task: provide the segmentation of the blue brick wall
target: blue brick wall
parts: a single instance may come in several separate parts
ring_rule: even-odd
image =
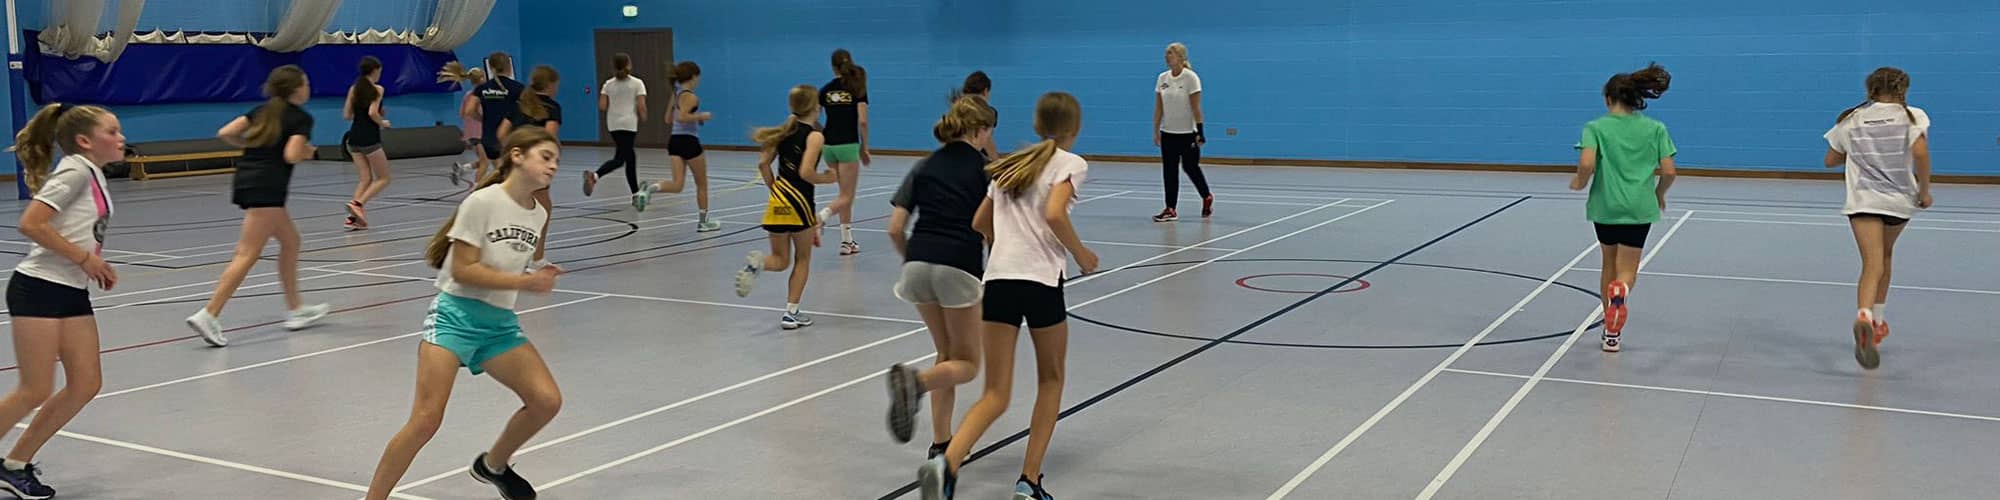
[[[676,31],[676,56],[701,62],[705,70],[704,109],[716,112],[708,140],[741,145],[744,130],[783,117],[785,88],[829,79],[828,52],[845,46],[869,69],[875,145],[885,148],[931,148],[930,128],[948,90],[972,69],[994,76],[1004,145],[1032,139],[1028,117],[1037,94],[1055,88],[1075,93],[1085,105],[1084,152],[1149,155],[1153,78],[1163,69],[1162,48],[1170,41],[1186,42],[1203,80],[1213,156],[1557,164],[1571,162],[1580,125],[1604,111],[1598,89],[1610,75],[1659,60],[1676,74],[1675,86],[1651,113],[1671,125],[1687,166],[1815,171],[1825,144],[1818,138],[1839,111],[1865,98],[1861,81],[1875,66],[1895,65],[1914,73],[1913,102],[1932,114],[1935,165],[1940,173],[2000,173],[2000,3],[1967,1],[1921,2],[1900,6],[1855,0],[1816,0],[1643,2],[1626,0],[1353,0],[1338,2],[1089,1],[851,0],[846,2],[634,0],[642,16],[624,20],[613,3],[526,2],[522,7],[524,62],[553,64],[567,76],[560,98],[572,109],[595,109],[584,91],[595,64],[590,32],[598,28],[670,27]],[[594,141],[597,127],[573,119],[564,138]]]
[[[135,142],[211,137],[216,129],[257,104],[253,103],[229,103],[225,104],[184,104],[119,107],[113,110],[120,116],[129,140]],[[154,28],[211,31],[271,30],[281,12],[267,12],[266,0],[221,0],[209,3],[149,2],[140,22],[141,29]],[[329,30],[363,27],[414,29],[413,19],[428,19],[428,15],[418,17],[413,9],[420,3],[413,0],[344,0]],[[476,60],[495,50],[520,53],[520,0],[499,0],[483,28],[473,39],[456,51],[462,58]],[[384,105],[391,122],[406,127],[427,126],[439,121],[451,126],[459,123],[456,110],[461,95],[424,94],[392,97]],[[319,120],[312,140],[321,144],[337,144],[347,127],[340,119],[340,98],[320,97],[305,106]],[[40,29],[45,12],[23,9],[22,26]],[[11,144],[11,133],[0,143]],[[23,4],[41,4],[40,0],[30,0]]]

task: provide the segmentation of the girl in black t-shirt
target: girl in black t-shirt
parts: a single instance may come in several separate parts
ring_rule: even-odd
[[[357,78],[350,88],[342,115],[351,122],[345,145],[358,169],[359,180],[353,197],[346,207],[349,214],[344,224],[347,229],[360,230],[368,228],[363,205],[387,188],[390,183],[390,171],[382,141],[382,130],[390,126],[383,113],[384,88],[378,83],[382,72],[382,63],[374,56],[365,56],[360,63]]]
[[[852,206],[858,182],[859,168],[873,162],[869,150],[868,90],[865,70],[854,62],[850,53],[843,48],[832,53],[831,64],[836,77],[819,90],[820,104],[825,116],[825,148],[822,152],[823,159],[839,173],[839,193],[835,200],[820,211],[820,218],[825,219],[837,214],[841,220],[842,240],[839,254],[844,256],[858,253],[860,249],[852,234]]]
[[[561,106],[554,97],[559,85],[560,77],[556,70],[547,65],[538,65],[531,73],[531,84],[522,91],[513,113],[502,121],[498,131],[498,137],[506,137],[515,127],[530,126],[542,127],[547,130],[551,136],[559,137],[559,130],[563,119]],[[547,187],[535,193],[535,198],[546,206],[554,207]]]
[[[306,328],[329,313],[327,304],[304,305],[297,285],[301,238],[285,207],[293,165],[311,159],[315,151],[310,141],[314,119],[300,107],[311,97],[306,74],[296,65],[288,65],[272,70],[263,89],[269,101],[228,123],[216,133],[220,140],[245,149],[233,176],[233,201],[246,212],[234,256],[220,278],[207,306],[185,320],[209,344],[219,347],[227,344],[218,315],[258,260],[266,243],[275,238],[280,245],[278,271],[289,315],[283,326],[291,331]]]
[[[923,395],[933,392],[931,457],[944,452],[952,436],[956,386],[968,383],[978,374],[984,246],[984,238],[971,224],[986,197],[989,181],[984,169],[988,159],[978,145],[990,143],[997,116],[975,93],[959,97],[934,127],[934,136],[946,144],[916,164],[895,195],[887,234],[897,251],[905,257],[901,277],[893,289],[897,297],[914,305],[931,333],[939,355],[936,363],[924,371],[897,363],[887,373],[892,400],[888,419],[892,435],[900,443],[912,439],[914,418]],[[904,235],[913,213],[918,216],[913,235]]]

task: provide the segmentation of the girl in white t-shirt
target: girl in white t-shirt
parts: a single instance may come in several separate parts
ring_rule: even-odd
[[[47,499],[56,493],[42,482],[32,462],[40,448],[98,395],[102,379],[99,355],[99,334],[87,288],[92,284],[110,291],[118,280],[115,271],[101,256],[104,233],[113,209],[100,166],[124,160],[125,140],[118,119],[102,107],[53,104],[40,109],[17,135],[14,150],[23,166],[34,201],[24,208],[17,231],[33,243],[7,284],[6,303],[11,318],[14,352],[20,369],[18,386],[0,402],[0,422],[8,431],[38,406],[42,408],[0,466],[0,487],[21,499]],[[57,359],[61,359],[66,385],[58,392],[55,388]],[[53,147],[68,153],[51,172]]]
[[[1201,146],[1205,145],[1204,122],[1201,81],[1189,63],[1186,45],[1176,42],[1167,47],[1165,57],[1169,69],[1157,77],[1155,86],[1156,100],[1153,143],[1162,150],[1165,209],[1152,219],[1156,222],[1169,222],[1178,220],[1177,210],[1179,187],[1178,170],[1185,170],[1202,198],[1202,218],[1209,218],[1213,212],[1213,197],[1199,164]]]
[[[470,194],[429,244],[425,259],[440,271],[436,283],[440,290],[426,318],[418,356],[416,395],[408,422],[387,444],[366,494],[369,500],[387,499],[419,451],[439,429],[459,366],[465,366],[475,375],[487,372],[518,395],[524,406],[515,412],[492,447],[476,457],[468,468],[477,480],[498,487],[502,498],[534,498],[534,488],[508,465],[517,450],[556,416],[563,398],[543,358],[524,335],[513,308],[520,291],[545,294],[552,291],[562,270],[544,261],[549,206],[537,197],[555,178],[559,153],[554,134],[540,127],[520,127],[506,134],[495,173]]]
[[[614,157],[604,163],[594,171],[586,171],[583,190],[586,196],[593,195],[599,178],[624,166],[629,191],[635,193],[639,192],[635,146],[639,128],[647,115],[646,99],[647,93],[644,81],[631,74],[631,57],[625,53],[616,53],[611,61],[616,75],[602,84],[598,104],[599,110],[605,114],[605,125],[616,146]]]
[[[1059,416],[1067,345],[1066,306],[1061,289],[1071,256],[1085,275],[1096,270],[1099,257],[1083,244],[1069,216],[1089,167],[1083,158],[1070,152],[1081,128],[1081,111],[1077,100],[1070,94],[1055,91],[1039,98],[1034,119],[1035,131],[1045,139],[986,167],[992,180],[986,199],[975,213],[974,226],[990,240],[991,249],[984,275],[983,314],[986,364],[985,389],[941,455],[931,459],[919,472],[922,496],[927,500],[951,498],[959,468],[983,434],[1005,410],[1011,398],[1015,349],[1020,326],[1028,325],[1035,348],[1039,386],[1031,420],[1028,448],[1014,498],[1046,500],[1053,498],[1042,488],[1041,466]]]
[[[1848,216],[1863,262],[1857,285],[1858,310],[1853,329],[1856,359],[1865,369],[1876,369],[1880,361],[1877,347],[1889,333],[1885,314],[1886,298],[1890,287],[1894,246],[1909,219],[1918,211],[1932,206],[1930,154],[1926,135],[1931,121],[1923,110],[1906,104],[1910,78],[1907,72],[1884,66],[1865,79],[1869,100],[1841,113],[1834,127],[1824,135],[1830,146],[1824,159],[1827,168],[1845,166],[1846,197],[1843,212]]]

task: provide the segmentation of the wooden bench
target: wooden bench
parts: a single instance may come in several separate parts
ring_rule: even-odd
[[[214,169],[191,170],[157,173],[148,173],[147,166],[151,164],[182,163],[206,160],[230,160],[233,165],[233,160],[242,156],[242,150],[237,149],[232,150],[151,155],[140,155],[126,158],[126,163],[130,166],[129,177],[133,180],[143,181],[152,178],[170,178],[191,176],[225,174],[235,172],[233,167]]]

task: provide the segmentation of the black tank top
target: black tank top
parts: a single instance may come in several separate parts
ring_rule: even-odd
[[[380,125],[368,113],[368,109],[373,108],[373,102],[370,105],[356,111],[353,115],[351,126],[347,134],[347,142],[348,146],[365,147],[378,145],[382,142]]]

